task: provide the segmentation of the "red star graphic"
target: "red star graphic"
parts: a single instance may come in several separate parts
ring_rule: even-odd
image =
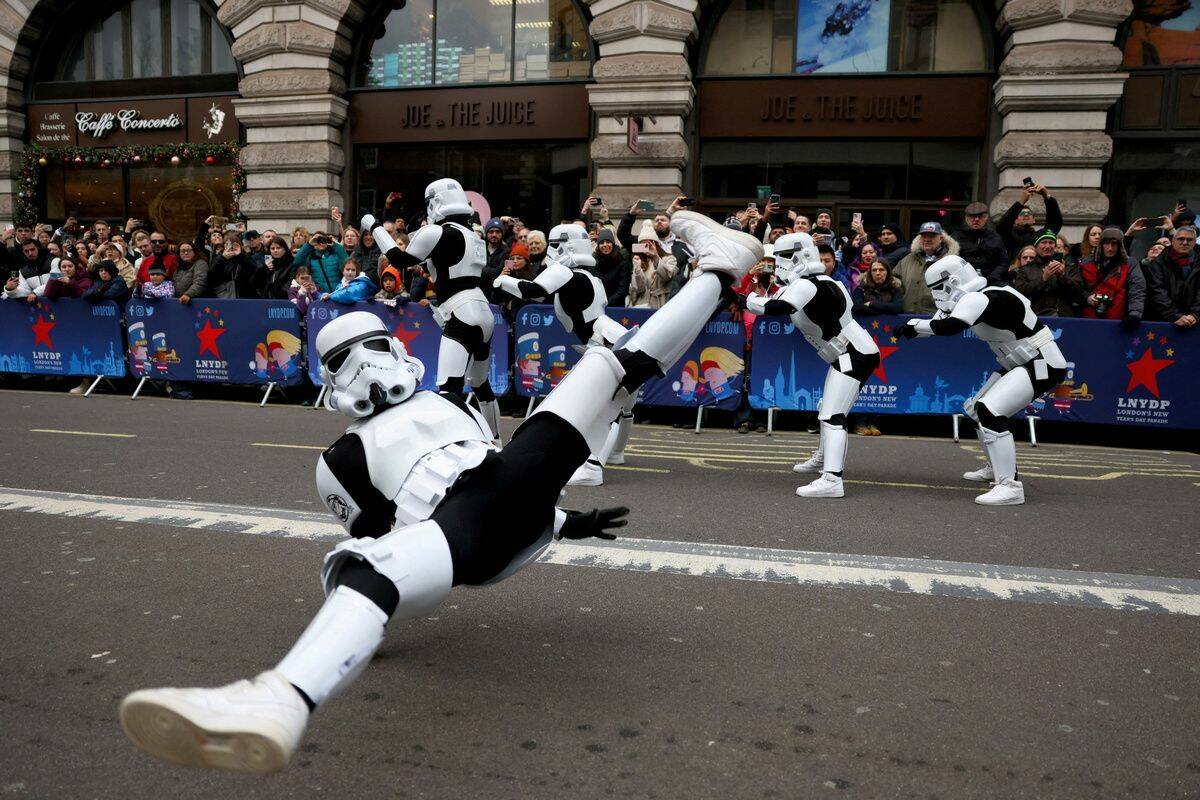
[[[203,355],[207,352],[211,352],[217,359],[221,358],[217,345],[217,340],[222,334],[226,332],[226,329],[213,327],[210,319],[206,319],[204,326],[201,330],[197,331],[196,335],[200,343],[198,355]]]
[[[886,385],[887,382],[886,370],[884,364],[887,358],[894,354],[900,348],[896,346],[885,346],[879,346],[880,356],[880,364],[873,372],[873,376],[876,377]],[[878,346],[878,338],[872,337],[876,342]],[[893,343],[896,338],[892,338]]]
[[[55,349],[50,336],[50,332],[57,324],[49,320],[45,317],[38,315],[38,321],[30,327],[35,336],[34,347],[36,347],[40,344],[44,344],[46,349],[51,350]]]
[[[1131,377],[1126,392],[1130,392],[1138,386],[1145,386],[1157,399],[1160,395],[1157,380],[1157,373],[1173,364],[1175,360],[1167,359],[1154,359],[1151,348],[1147,348],[1142,357],[1134,362],[1127,363],[1127,369],[1131,372]]]
[[[404,345],[407,351],[411,353],[410,343],[421,334],[419,331],[411,330],[406,329],[401,321],[392,332],[392,336],[400,340]]]

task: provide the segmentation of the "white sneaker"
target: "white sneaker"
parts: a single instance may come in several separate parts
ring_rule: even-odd
[[[567,484],[569,486],[599,486],[603,485],[603,469],[600,464],[588,458],[575,472]]]
[[[975,498],[975,503],[983,505],[1019,505],[1025,502],[1023,485],[1019,480],[1007,479],[996,484],[987,492]]]
[[[624,465],[626,461],[624,452],[614,452],[608,456],[605,463],[609,465]]]
[[[763,256],[763,243],[750,234],[732,229],[703,214],[679,209],[672,216],[670,226],[672,231],[696,250],[699,271],[723,271],[741,279]]]
[[[962,476],[964,480],[975,482],[984,482],[989,483],[994,481],[994,473],[990,464],[985,463],[983,467],[977,470],[964,472]]]
[[[276,772],[286,765],[305,729],[309,713],[301,696],[278,672],[270,670],[254,678],[215,688],[160,688],[135,691],[126,697],[120,705],[120,718],[123,729],[136,745],[157,757],[180,764],[254,773]]]
[[[842,478],[830,473],[824,473],[809,485],[798,487],[796,491],[797,496],[815,498],[844,498],[844,490]]]
[[[812,473],[822,471],[823,465],[823,458],[820,453],[816,453],[805,461],[796,463],[792,468],[792,471],[798,473]]]

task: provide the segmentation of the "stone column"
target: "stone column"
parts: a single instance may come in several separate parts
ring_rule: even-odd
[[[31,19],[33,2],[25,3],[18,0],[4,0],[0,5],[0,85],[5,97],[5,104],[0,121],[0,227],[13,223],[17,192],[26,132],[25,99],[25,82],[32,65],[28,39],[37,37],[41,31]]]
[[[1086,224],[1103,220],[1110,202],[1101,189],[1102,168],[1112,156],[1112,141],[1106,132],[1108,110],[1120,97],[1127,74],[1119,71],[1123,57],[1114,43],[1116,29],[1132,10],[1131,0],[1002,0],[998,26],[1006,40],[1006,52],[995,87],[995,103],[1003,119],[1002,136],[993,153],[999,172],[999,194],[992,200],[992,215],[1001,215],[1021,194],[1022,180],[1026,175],[1047,186],[1062,208],[1066,235],[1077,240]]]
[[[681,192],[689,153],[683,125],[692,108],[695,92],[686,55],[688,42],[696,35],[696,0],[595,0],[590,4],[593,15],[590,31],[598,45],[600,57],[593,67],[594,84],[589,86],[589,102],[597,117],[597,128],[590,152],[595,165],[595,188],[615,218],[640,198],[652,199],[662,208]],[[625,120],[628,113],[644,118],[638,155],[627,148]]]
[[[362,19],[362,7],[350,0],[317,0],[281,5],[269,0],[225,0],[217,16],[234,34],[233,53],[245,70],[234,106],[247,134],[241,160],[247,179],[247,189],[241,199],[241,209],[255,228],[283,231],[301,225],[313,230],[330,230],[329,207],[345,205],[340,182],[344,165],[342,133],[347,113],[344,66],[351,46],[344,27]]]

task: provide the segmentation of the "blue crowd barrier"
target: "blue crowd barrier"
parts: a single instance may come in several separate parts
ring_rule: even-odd
[[[746,339],[744,326],[725,312],[711,319],[697,338],[662,379],[651,379],[643,388],[638,405],[680,407],[706,406],[733,409],[740,405],[743,389],[744,356]],[[578,338],[564,329],[555,316],[553,306],[534,304],[522,307],[516,314],[514,370],[517,394],[527,397],[545,397],[579,360]],[[650,308],[608,308],[606,314],[627,327],[643,324],[654,312]]]
[[[1025,411],[1045,420],[1200,429],[1200,402],[1192,388],[1200,369],[1200,336],[1166,323],[1145,323],[1130,332],[1114,321],[1045,317],[1068,362],[1067,379],[1050,394],[1037,400]],[[852,409],[857,412],[880,414],[961,414],[963,402],[974,394],[997,366],[989,347],[968,331],[956,336],[898,340],[892,332],[909,317],[877,316],[858,320],[879,345],[882,361]],[[749,400],[756,409],[816,410],[828,367],[784,317],[758,317],[753,325]]]
[[[426,368],[420,389],[435,389],[441,332],[429,308],[416,302],[397,307],[380,302],[362,301],[352,305],[327,302],[311,303],[307,315],[307,337],[309,353],[315,353],[316,336],[324,326],[341,314],[357,311],[368,311],[381,319],[393,335],[404,342],[409,353],[419,359]],[[489,381],[495,395],[502,395],[507,392],[510,384],[509,331],[507,322],[495,306],[490,306],[494,316],[495,324],[491,344],[491,363],[489,369]],[[316,385],[322,385],[318,360],[312,356],[308,362],[309,377]]]
[[[136,377],[168,381],[291,385],[301,381],[304,366],[299,314],[295,306],[287,300],[245,300],[198,298],[185,305],[173,299],[150,301],[132,298],[125,307],[130,373]]]
[[[83,300],[39,298],[32,304],[21,298],[0,301],[0,372],[40,375],[125,377],[126,371],[118,305],[110,300],[94,304]]]

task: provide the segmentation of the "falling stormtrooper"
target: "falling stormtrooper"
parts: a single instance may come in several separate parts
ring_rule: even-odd
[[[318,460],[317,482],[322,500],[352,536],[327,554],[321,576],[326,602],[281,662],[257,677],[216,688],[165,688],[134,691],[120,703],[120,721],[129,738],[153,755],[178,763],[248,772],[272,772],[285,766],[305,731],[312,711],[347,688],[368,664],[383,640],[388,620],[426,616],[457,585],[484,585],[504,580],[535,559],[556,538],[612,537],[627,508],[577,513],[555,507],[561,492],[574,470],[605,443],[611,423],[634,391],[651,377],[662,376],[700,332],[730,285],[759,260],[763,249],[757,240],[692,212],[677,212],[671,230],[698,250],[698,273],[665,306],[614,350],[593,345],[501,450],[493,444],[487,422],[454,392],[417,391],[423,368],[371,313],[355,312],[338,317],[319,333],[315,347],[334,407],[356,420]]]
[[[592,243],[585,230],[576,224],[560,224],[551,229],[548,240],[546,268],[532,280],[522,280],[503,274],[494,281],[494,286],[518,298],[542,302],[553,299],[556,317],[566,330],[575,334],[584,345],[595,345],[612,348],[629,330],[605,314],[606,292],[602,283],[592,271],[595,266]],[[603,486],[603,465],[608,464],[625,464],[624,450],[632,431],[633,409],[637,396],[635,392],[621,410],[618,418],[611,426],[609,435],[600,451],[592,453],[567,484],[574,486]]]
[[[1023,483],[1018,479],[1015,444],[1010,430],[1010,418],[1064,379],[1067,365],[1050,329],[1038,320],[1027,299],[1009,286],[988,286],[971,265],[958,256],[948,255],[930,265],[923,276],[940,311],[931,319],[911,319],[897,331],[902,338],[957,335],[968,329],[990,346],[1000,365],[975,395],[964,402],[964,413],[977,422],[977,433],[988,462],[983,468],[963,474],[965,480],[994,483],[990,490],[974,499],[982,505],[1016,505],[1024,503]]]
[[[400,249],[382,224],[371,215],[365,215],[361,222],[363,230],[370,231],[390,264],[398,270],[425,263],[434,282],[437,304],[434,309],[434,316],[442,332],[438,358],[437,386],[441,392],[461,393],[466,385],[470,387],[495,438],[500,438],[499,407],[488,379],[494,317],[480,285],[482,271],[486,264],[486,246],[469,226],[473,210],[459,182],[452,179],[439,179],[426,186],[425,196],[429,224],[412,233],[406,250]]]
[[[818,410],[820,441],[817,450],[809,459],[793,466],[797,473],[822,473],[814,482],[795,490],[800,497],[839,498],[845,496],[842,477],[847,447],[846,417],[857,398],[863,384],[880,364],[879,350],[872,338],[851,316],[852,302],[843,285],[827,276],[812,239],[807,233],[793,233],[780,237],[775,244],[776,270],[786,273],[787,285],[773,297],[749,295],[746,302],[747,309],[756,314],[789,315],[793,323],[821,358],[830,365]]]

